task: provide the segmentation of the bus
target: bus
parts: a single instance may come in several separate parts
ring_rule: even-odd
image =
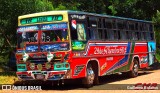
[[[66,10],[60,11],[50,11],[30,14],[24,15],[18,17],[17,40],[16,62],[17,70],[16,75],[21,80],[33,81],[31,80],[57,81],[63,81],[69,79],[81,79],[84,86],[89,87],[99,83],[99,77],[112,74],[123,73],[127,73],[128,76],[133,77],[138,76],[138,70],[149,66],[153,64],[154,62],[156,47],[154,31],[154,24],[150,21],[140,20],[136,19],[113,16],[108,15],[91,13],[79,11]]]

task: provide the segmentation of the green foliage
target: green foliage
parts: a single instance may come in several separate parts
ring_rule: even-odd
[[[155,16],[154,15],[152,19],[155,24],[155,32],[156,42],[157,46],[160,46],[160,37],[159,39],[160,35],[160,26],[159,28],[160,24],[160,13],[157,9],[157,12]],[[159,52],[159,54],[160,54],[160,53]]]
[[[160,63],[160,49],[157,49],[156,52],[156,58]]]
[[[57,10],[67,10],[66,6],[65,6],[61,4],[59,4],[57,8],[54,9]]]
[[[10,55],[0,55],[0,65],[6,65],[9,60],[8,57]]]
[[[160,13],[158,9],[157,12],[155,16],[154,15],[152,19],[153,21],[154,22],[155,22],[157,27],[160,27],[157,25],[160,25]]]
[[[112,16],[113,15],[117,14],[117,12],[113,6],[112,5],[108,7],[111,11],[112,12]]]
[[[53,10],[53,8],[52,3],[47,0],[0,0],[0,32],[0,63],[4,62],[8,62],[9,57],[8,59],[10,53],[15,49],[12,48],[15,48],[16,44],[16,30],[18,23],[17,24],[18,16],[26,14],[38,12],[45,11]]]

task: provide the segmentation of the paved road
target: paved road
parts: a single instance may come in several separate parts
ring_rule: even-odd
[[[78,80],[74,81],[68,84],[68,83],[62,86],[63,85],[58,86],[56,85],[46,84],[45,86],[45,83],[42,87],[43,90],[41,91],[11,91],[0,91],[0,93],[55,93],[59,92],[64,93],[85,93],[83,92],[92,93],[111,93],[109,92],[116,93],[153,93],[160,93],[160,86],[159,84],[158,87],[159,90],[127,90],[127,86],[131,88],[134,85],[138,83],[151,83],[151,84],[155,83],[160,84],[160,69],[157,70],[150,70],[145,72],[140,71],[139,76],[135,78],[129,78],[125,75],[113,75],[102,77],[100,77],[100,85],[93,86],[92,88],[87,89],[82,86],[84,85],[80,85],[77,83],[81,82]]]

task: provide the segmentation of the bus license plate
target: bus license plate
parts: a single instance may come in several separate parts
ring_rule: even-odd
[[[36,75],[36,79],[44,79],[44,75],[38,74]]]

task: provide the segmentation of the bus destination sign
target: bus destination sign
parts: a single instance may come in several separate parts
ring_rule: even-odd
[[[43,16],[33,17],[21,19],[20,22],[22,25],[29,24],[39,23],[43,22],[47,22],[58,21],[62,21],[63,20],[63,16],[61,15],[50,15],[48,16]]]

